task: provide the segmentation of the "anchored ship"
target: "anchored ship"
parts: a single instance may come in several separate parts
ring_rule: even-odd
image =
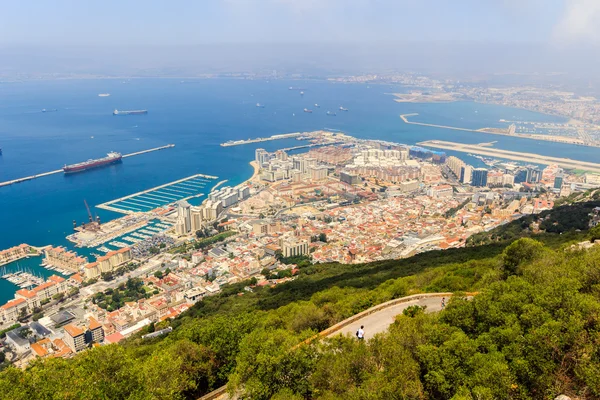
[[[63,170],[65,174],[80,172],[90,169],[108,165],[117,163],[122,161],[122,154],[117,152],[109,152],[106,157],[98,159],[91,159],[87,161],[75,164],[67,165],[63,166]]]
[[[137,115],[146,114],[149,112],[146,110],[136,110],[122,111],[116,109],[113,111],[113,115]]]
[[[313,111],[309,109],[305,108],[304,111],[306,113],[312,113]]]
[[[264,105],[260,103],[256,103],[256,107],[261,108],[265,108],[265,105]]]

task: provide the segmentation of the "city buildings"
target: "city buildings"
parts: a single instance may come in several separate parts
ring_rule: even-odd
[[[473,181],[472,180],[473,167],[469,165],[466,165],[461,167],[459,178],[459,182],[465,184],[469,184]]]
[[[61,246],[56,247],[49,247],[44,250],[45,257],[44,262],[45,264],[65,269],[75,273],[79,272],[87,262],[87,259],[78,255],[74,251],[69,251],[65,248]]]
[[[346,183],[350,185],[356,185],[360,183],[361,181],[359,175],[346,171],[341,171],[340,174],[340,181]]]
[[[30,245],[24,244],[20,244],[22,245],[17,246],[4,250],[0,251],[0,265],[6,264],[20,259],[29,255],[32,249]]]
[[[110,252],[103,256],[97,258],[95,262],[87,264],[84,268],[84,275],[87,280],[100,277],[102,273],[109,273],[113,271],[123,264],[131,260],[132,258],[132,253],[130,248],[124,248]]]
[[[176,233],[181,236],[185,235],[191,232],[192,228],[192,219],[191,206],[186,200],[181,200],[176,203],[177,207],[177,220],[175,226]]]
[[[69,324],[64,327],[64,340],[67,346],[75,353],[84,350],[86,347],[85,334],[84,330],[73,324]]]
[[[309,244],[310,240],[306,238],[289,237],[287,238],[282,238],[280,241],[280,246],[284,257],[291,257],[303,255],[307,255],[309,252]]]
[[[53,275],[44,283],[30,290],[26,289],[20,289],[15,294],[15,299],[8,302],[0,307],[0,322],[5,323],[11,323],[16,321],[21,315],[33,313],[34,308],[40,307],[43,302],[51,298],[57,294],[67,292],[69,289],[65,279],[57,275]]]
[[[487,186],[487,182],[488,170],[484,168],[475,168],[477,169],[473,169],[472,176],[471,186],[482,187]]]

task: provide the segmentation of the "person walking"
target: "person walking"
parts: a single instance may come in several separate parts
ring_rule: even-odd
[[[357,330],[356,335],[356,337],[360,340],[364,340],[364,326],[360,325],[362,326]]]
[[[442,310],[445,309],[446,304],[445,297],[443,297],[441,301],[441,306]]]

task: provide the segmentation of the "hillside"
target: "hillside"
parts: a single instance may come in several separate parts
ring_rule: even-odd
[[[227,287],[220,295],[207,298],[172,323],[175,331],[164,337],[148,340],[135,337],[120,345],[101,346],[68,360],[54,359],[35,363],[25,371],[9,367],[0,374],[0,399],[70,399],[93,398],[120,399],[194,399],[228,381],[232,389],[257,399],[348,398],[453,398],[457,399],[544,398],[562,393],[586,395],[589,399],[600,396],[600,250],[564,251],[565,246],[599,235],[597,227],[594,232],[542,233],[513,243],[501,242],[440,252],[430,252],[407,259],[358,265],[322,264],[303,267],[297,280],[272,288],[255,288],[254,292],[243,292],[244,283]],[[301,341],[334,324],[376,304],[414,293],[478,291],[482,294],[469,301],[456,296],[442,313],[426,314],[417,310],[399,318],[388,333],[365,344],[350,338],[339,338],[296,347]],[[577,205],[550,211],[545,218],[551,219],[578,210]]]

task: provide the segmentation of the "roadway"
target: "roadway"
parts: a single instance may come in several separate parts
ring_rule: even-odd
[[[431,297],[412,300],[387,307],[356,320],[327,337],[340,335],[338,334],[355,336],[357,330],[364,325],[365,337],[367,340],[373,338],[376,334],[386,332],[390,326],[395,320],[396,316],[401,314],[407,308],[415,305],[422,306],[426,306],[426,312],[434,312],[441,311],[441,298],[445,296],[447,301],[450,297],[441,295],[438,297]]]

